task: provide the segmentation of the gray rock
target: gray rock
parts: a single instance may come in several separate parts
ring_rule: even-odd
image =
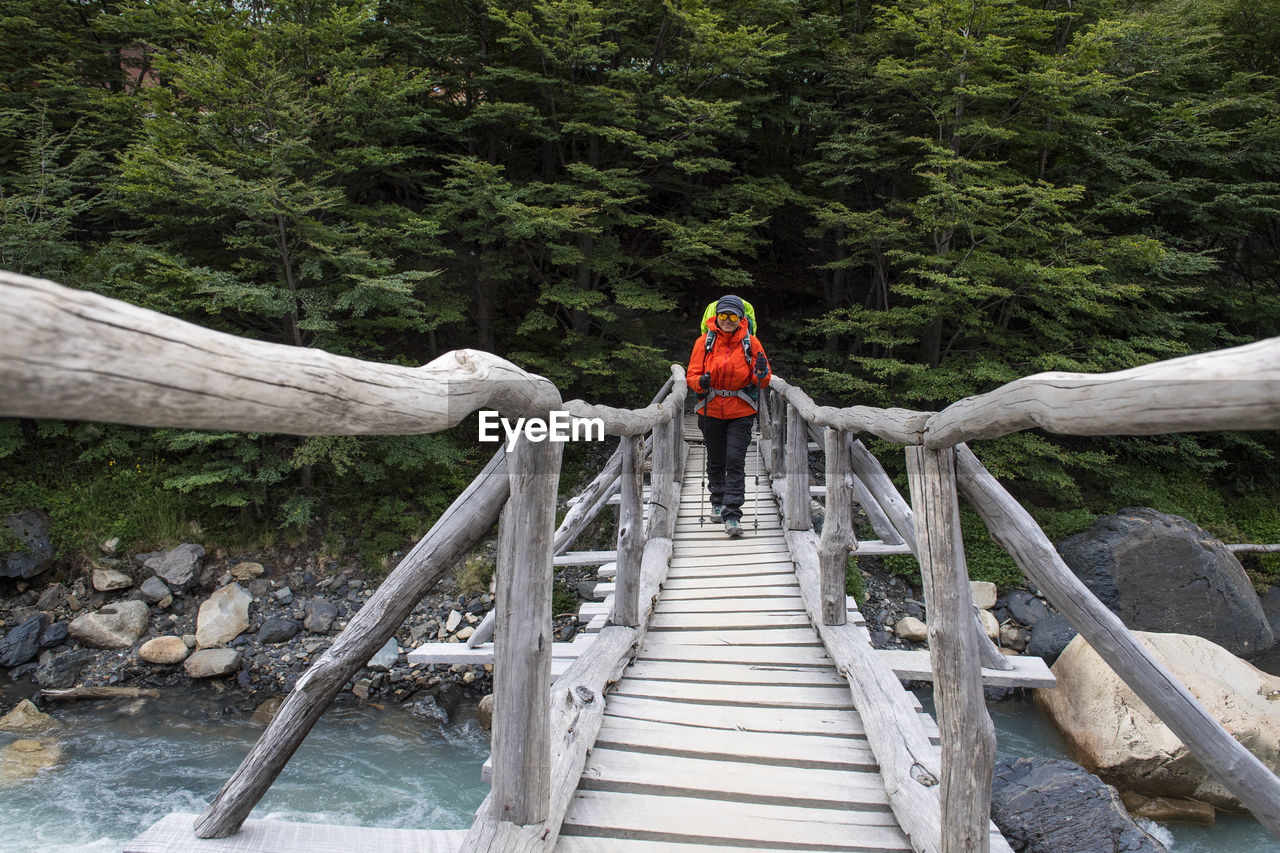
[[[11,533],[24,543],[24,550],[0,555],[0,577],[29,579],[44,571],[51,565],[53,557],[53,546],[48,538],[49,518],[45,514],[35,510],[29,510],[5,517],[4,521]]]
[[[1074,763],[1055,759],[1024,758],[1011,763],[1002,761],[995,764],[992,789],[991,817],[1015,850],[1026,853],[1166,853],[1167,848],[1139,827],[1127,813],[1115,789]]]
[[[64,586],[59,583],[54,583],[47,586],[45,590],[41,593],[36,605],[36,610],[47,611],[54,611],[60,608],[66,602],[67,592]]]
[[[33,660],[40,649],[39,640],[41,632],[47,622],[47,618],[39,615],[34,615],[29,617],[16,627],[10,630],[0,644],[0,666],[11,668],[19,666]]]
[[[249,628],[249,607],[252,601],[252,595],[237,583],[232,583],[218,589],[199,607],[196,635],[198,648],[210,648],[230,642]]]
[[[202,565],[205,552],[204,548],[197,544],[186,543],[166,552],[160,552],[145,561],[144,566],[149,569],[172,589],[181,589],[189,584]]]
[[[394,635],[369,661],[367,665],[370,670],[386,671],[392,669],[398,661],[399,655],[398,644]]]
[[[133,584],[132,578],[120,571],[108,568],[104,569],[99,568],[92,571],[92,586],[96,591],[105,592],[131,588]]]
[[[95,659],[94,653],[85,649],[77,649],[57,656],[37,668],[36,677],[42,689],[65,689],[75,686],[82,670]]]
[[[1052,665],[1078,632],[1061,613],[1051,613],[1038,621],[1031,633],[1031,637],[1026,648],[1027,654],[1041,657],[1048,665]]]
[[[146,630],[149,617],[149,609],[145,602],[131,600],[116,603],[105,606],[98,611],[80,616],[69,625],[69,634],[83,645],[95,648],[111,649],[128,648],[141,637]]]
[[[1089,588],[1132,630],[1196,635],[1209,640],[1238,656],[1249,658],[1275,645],[1275,636],[1251,583],[1238,559],[1216,538],[1188,520],[1147,508],[1128,508],[1099,520],[1093,529],[1064,540],[1057,547],[1064,560]]]
[[[49,649],[59,645],[65,642],[69,639],[69,631],[68,624],[64,621],[60,621],[52,624],[41,631],[39,642],[41,649]]]
[[[337,616],[337,610],[335,606],[328,602],[321,599],[311,599],[306,608],[306,615],[304,619],[304,626],[306,630],[315,633],[327,633],[331,628],[333,623]]]
[[[232,649],[202,649],[194,652],[187,658],[183,665],[188,675],[193,678],[208,678],[225,676],[237,672],[241,666],[242,657],[239,651]]]
[[[145,599],[153,604],[159,602],[169,595],[171,591],[165,583],[158,576],[151,576],[140,585],[140,591]]]
[[[282,617],[271,617],[264,621],[256,633],[257,640],[261,643],[273,644],[286,642],[294,637],[302,627],[294,620]]]
[[[1268,587],[1266,593],[1259,598],[1266,618],[1280,640],[1280,587],[1272,585]]]
[[[1004,602],[1010,616],[1021,624],[1032,629],[1038,621],[1048,615],[1050,611],[1046,604],[1027,590],[1010,590],[1004,597]]]

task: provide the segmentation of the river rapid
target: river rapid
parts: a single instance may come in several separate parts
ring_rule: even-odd
[[[211,692],[195,695],[174,691],[154,700],[81,703],[51,709],[62,725],[54,734],[63,749],[61,764],[30,779],[0,789],[0,844],[7,853],[112,853],[164,815],[174,811],[199,812],[235,769],[262,731]],[[414,715],[401,706],[376,707],[351,703],[330,708],[252,815],[258,818],[383,827],[466,828],[489,787],[480,781],[480,768],[489,751],[489,736],[476,722],[474,706],[460,706],[449,723]],[[1249,817],[1221,815],[1212,827],[1145,824],[1173,853],[1280,853],[1280,845]],[[1067,757],[1064,744],[1031,701],[990,705],[1001,760],[1028,756]],[[0,748],[21,736],[0,732]],[[932,698],[926,690],[918,695],[931,712]]]

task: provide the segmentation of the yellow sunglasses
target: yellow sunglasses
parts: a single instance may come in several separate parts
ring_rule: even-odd
[[[719,312],[717,315],[717,319],[731,322],[735,322],[741,320],[741,315],[731,312]]]

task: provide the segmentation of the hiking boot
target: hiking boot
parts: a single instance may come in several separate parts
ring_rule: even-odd
[[[735,518],[731,518],[724,522],[725,532],[731,538],[741,537],[743,533],[739,520]]]
[[[723,505],[716,504],[712,506],[711,515],[711,520],[714,522],[720,522],[722,519]]]

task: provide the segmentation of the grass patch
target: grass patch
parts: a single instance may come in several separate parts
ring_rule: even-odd
[[[847,560],[845,572],[845,589],[846,595],[852,596],[859,607],[862,607],[865,602],[865,580],[859,567],[856,555],[851,554]]]

